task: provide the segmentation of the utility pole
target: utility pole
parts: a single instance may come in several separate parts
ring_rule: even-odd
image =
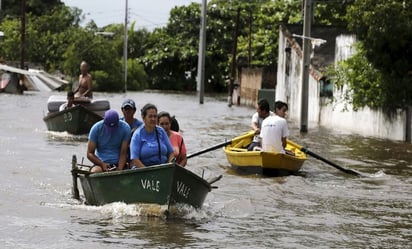
[[[303,37],[303,50],[302,71],[301,104],[300,132],[308,132],[308,106],[309,74],[310,65],[311,43],[311,39],[306,38],[311,36],[311,31],[312,9],[312,0],[304,0],[304,14]]]
[[[197,91],[199,95],[199,103],[202,104],[204,103],[204,82],[205,60],[205,56],[206,34],[206,12],[207,0],[202,0],[201,13],[201,26],[199,34],[199,45],[198,58],[197,79]]]
[[[124,33],[124,43],[123,54],[124,72],[124,91],[126,94],[127,90],[127,62],[128,44],[128,0],[125,0],[125,14]]]
[[[21,22],[20,39],[21,37],[20,44],[20,68],[23,69],[24,69],[25,54],[25,39],[26,21],[26,0],[22,0],[21,3]]]
[[[236,75],[236,70],[237,62],[236,64],[237,50],[237,44],[239,29],[240,9],[240,7],[238,7],[237,12],[235,27],[235,31],[233,35],[233,42],[232,53],[231,70],[229,82],[228,92],[229,92],[228,101],[228,105],[230,108],[233,104],[233,100],[232,99],[233,95],[234,83]]]

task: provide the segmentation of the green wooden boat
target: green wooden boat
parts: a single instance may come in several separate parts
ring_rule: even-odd
[[[77,179],[79,177],[86,203],[89,205],[102,205],[115,202],[123,202],[127,204],[152,204],[167,205],[169,208],[177,204],[187,204],[196,208],[201,208],[208,193],[212,188],[211,184],[219,180],[221,176],[216,177],[208,181],[202,178],[185,168],[180,166],[175,163],[171,163],[148,167],[140,169],[131,169],[127,170],[97,173],[90,174],[90,166],[77,163],[76,157],[74,154],[72,161],[73,191],[73,198],[80,199],[79,192],[77,186]]]
[[[71,134],[78,135],[83,134],[87,134],[95,123],[103,119],[100,115],[88,109],[82,105],[77,105],[69,109],[57,112],[52,112],[45,116],[43,119],[49,131],[63,132],[65,131]]]

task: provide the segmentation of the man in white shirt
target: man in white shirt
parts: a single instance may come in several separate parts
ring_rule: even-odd
[[[262,139],[262,151],[273,151],[283,153],[285,153],[285,149],[287,141],[287,137],[289,136],[289,132],[287,122],[285,118],[288,109],[288,105],[281,101],[276,101],[275,104],[275,112],[274,110],[275,115],[270,116],[263,120],[261,127],[260,135]]]
[[[259,134],[260,133],[261,125],[264,119],[270,116],[274,115],[275,114],[271,111],[270,110],[270,106],[268,101],[266,100],[268,99],[260,99],[258,102],[257,106],[256,111],[252,116],[251,125],[252,128],[255,132],[255,134]]]

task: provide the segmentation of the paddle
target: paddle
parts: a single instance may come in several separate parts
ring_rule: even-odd
[[[77,157],[74,155],[73,154],[72,161],[72,168],[71,173],[72,171],[72,185],[73,183],[72,190],[72,194],[74,199],[80,200],[79,190],[78,187],[77,182],[78,172],[76,172],[77,166]]]
[[[187,159],[188,159],[195,156],[206,153],[207,152],[223,147],[232,143],[232,140],[230,140],[228,141],[214,145],[214,146],[207,148],[197,152],[187,155]]]
[[[188,159],[195,156],[206,153],[207,152],[223,147],[237,141],[242,140],[246,137],[248,136],[252,136],[254,135],[254,131],[252,131],[244,134],[231,140],[221,143],[215,145],[197,152],[187,155],[187,157]]]
[[[326,163],[339,170],[348,174],[359,176],[363,176],[365,174],[362,174],[362,173],[352,169],[345,168],[334,163],[311,151],[307,148],[305,148],[289,140],[288,139],[288,143],[289,143],[297,148],[303,152],[313,157]]]
[[[88,175],[92,174],[91,173],[90,170],[91,166],[83,165],[83,159],[79,169],[77,162],[77,158],[76,155],[73,155],[72,160],[72,167],[71,171],[72,175],[72,196],[75,200],[76,199],[80,200],[80,196],[78,187],[78,183],[77,179],[79,174]],[[86,168],[87,170],[83,169]]]

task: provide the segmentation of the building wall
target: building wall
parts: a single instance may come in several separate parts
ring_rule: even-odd
[[[308,100],[309,98],[308,111],[308,129],[314,128],[318,126],[323,126],[332,129],[368,136],[398,140],[405,140],[407,132],[412,130],[411,123],[406,120],[409,116],[403,111],[398,111],[394,118],[390,120],[381,112],[364,108],[355,112],[349,104],[344,101],[343,94],[343,90],[338,89],[334,89],[333,93],[334,101],[324,97],[320,97],[320,87],[319,80],[323,75],[311,66],[310,70]],[[287,102],[289,106],[288,119],[296,124],[300,124],[301,106],[301,89],[302,84],[301,75],[303,54],[300,46],[285,28],[280,28],[279,41],[279,48],[276,95],[276,100],[283,100]],[[337,38],[336,44],[339,46],[350,46],[348,37],[344,36]],[[351,48],[348,48],[345,53],[335,51],[336,55],[336,61],[347,58],[350,54]],[[347,42],[341,45],[341,39]]]
[[[241,78],[240,95],[240,104],[244,105],[249,106],[255,107],[257,103],[258,93],[259,89],[263,88],[262,87],[262,69],[258,68],[242,68]]]
[[[299,44],[290,36],[281,35],[279,41],[279,48],[277,76],[276,100],[281,100],[287,102],[289,107],[288,116],[289,120],[298,123],[300,122],[300,117],[302,108],[301,104],[302,94],[302,64],[303,54]],[[319,90],[320,92],[318,81],[322,75],[311,67],[310,70],[309,84],[308,88],[309,92],[308,97],[308,109],[308,128],[312,128],[318,126],[320,108],[319,101]]]

